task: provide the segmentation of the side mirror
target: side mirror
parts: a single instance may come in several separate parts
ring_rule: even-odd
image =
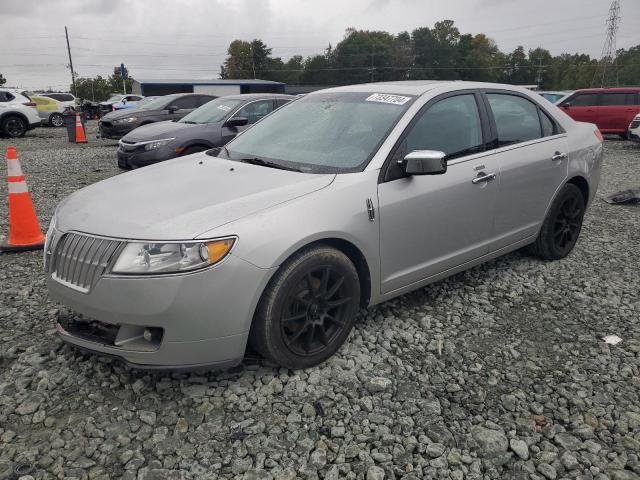
[[[173,106],[168,107],[168,109],[167,109],[169,113],[175,113],[178,109],[179,111],[179,107],[175,105],[171,105]]]
[[[224,126],[230,127],[234,127],[243,126],[248,124],[248,118],[244,117],[232,117],[225,122]]]
[[[444,174],[447,170],[446,154],[442,151],[424,150],[416,150],[411,152],[398,162],[403,171],[408,175],[433,175]]]

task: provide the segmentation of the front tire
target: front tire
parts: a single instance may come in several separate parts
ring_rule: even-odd
[[[28,129],[28,125],[26,121],[22,118],[18,116],[13,115],[5,117],[0,126],[0,131],[10,138],[16,138],[23,137]]]
[[[578,187],[572,184],[566,184],[560,191],[554,200],[547,214],[537,239],[529,248],[534,255],[546,260],[556,260],[566,257],[573,249],[578,239],[581,230],[586,204],[586,200]]]
[[[283,367],[294,369],[308,368],[320,364],[334,354],[346,340],[353,326],[360,302],[360,286],[358,274],[353,264],[344,253],[325,245],[317,245],[306,248],[295,254],[281,266],[269,283],[262,296],[254,317],[249,339],[252,348],[269,360]]]

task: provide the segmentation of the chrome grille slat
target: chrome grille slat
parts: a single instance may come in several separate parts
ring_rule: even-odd
[[[49,261],[49,270],[52,274],[53,278],[73,288],[86,292],[90,290],[104,273],[112,257],[123,242],[94,236],[75,233],[66,233],[61,236],[51,250],[51,257]]]

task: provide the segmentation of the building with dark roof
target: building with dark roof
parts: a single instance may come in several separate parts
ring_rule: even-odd
[[[198,79],[144,79],[138,80],[134,79],[132,89],[134,94],[148,96],[165,95],[175,93],[200,93],[221,96],[250,93],[284,93],[285,89],[285,83],[279,82],[256,79],[227,80],[219,79],[206,80]]]

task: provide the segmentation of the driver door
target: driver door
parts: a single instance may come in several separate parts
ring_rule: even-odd
[[[493,155],[484,151],[489,132],[483,131],[484,106],[478,93],[465,91],[438,97],[427,104],[412,121],[396,146],[383,180],[378,186],[380,223],[381,293],[388,293],[428,278],[487,254],[489,250],[500,176],[497,162]],[[446,153],[447,170],[444,174],[406,176],[396,162],[413,150],[436,150]]]

